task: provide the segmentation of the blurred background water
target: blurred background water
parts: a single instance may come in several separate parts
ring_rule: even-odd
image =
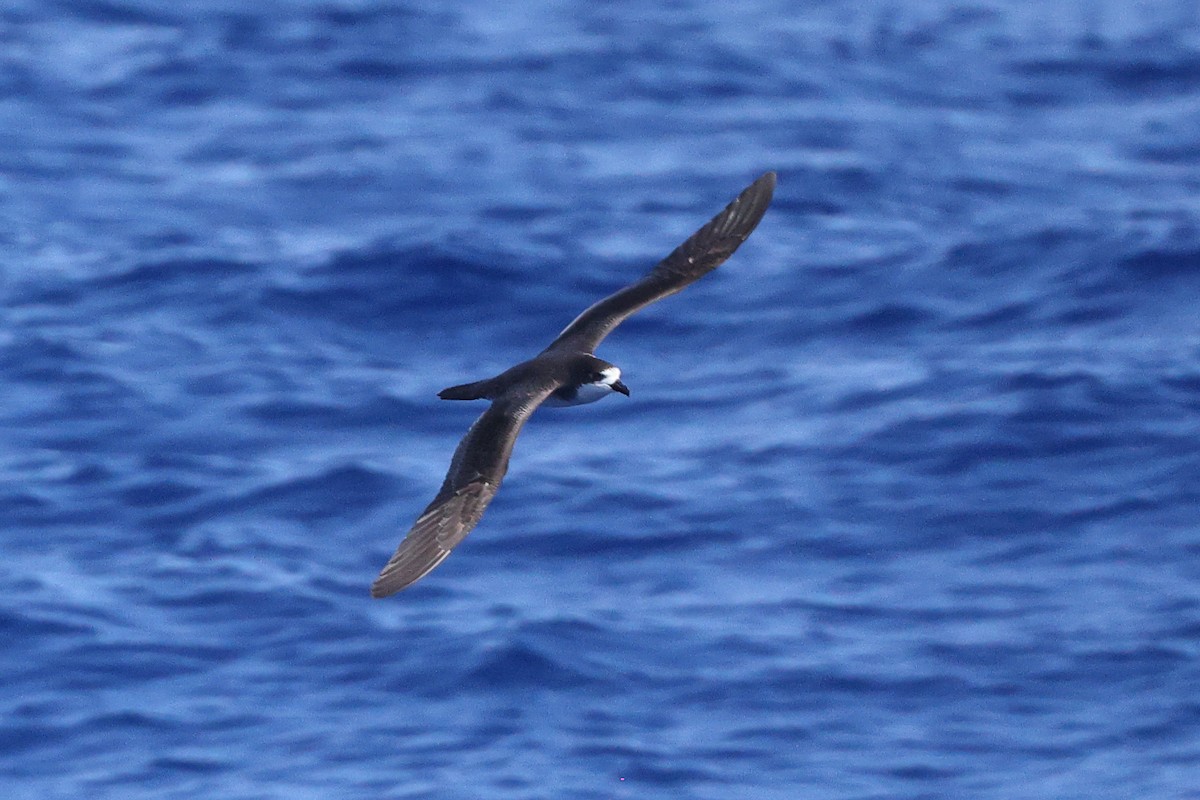
[[[5,798],[1100,798],[1200,798],[1200,13],[1194,3],[832,0],[821,2],[491,2],[9,0],[0,6],[0,426],[0,519],[0,785]],[[640,275],[767,168],[781,176],[775,203],[756,234],[721,271],[626,323],[599,352],[622,367],[633,397],[535,415],[518,444],[506,486],[467,544],[416,588],[384,602],[370,601],[366,587],[439,483],[455,444],[480,408],[437,401],[438,388],[490,375],[535,353],[585,305]]]

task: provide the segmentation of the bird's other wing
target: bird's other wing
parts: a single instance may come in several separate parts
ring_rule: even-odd
[[[377,598],[388,596],[410,586],[440,564],[478,523],[505,475],[513,446],[522,426],[532,413],[558,385],[540,388],[516,401],[498,398],[474,423],[456,449],[446,478],[436,497],[419,517],[372,585],[370,594]]]
[[[598,344],[626,318],[647,305],[679,291],[720,265],[745,241],[761,220],[772,198],[776,180],[775,172],[768,172],[752,183],[721,212],[660,262],[642,279],[599,301],[587,309],[566,327],[545,351],[562,350],[592,353]]]

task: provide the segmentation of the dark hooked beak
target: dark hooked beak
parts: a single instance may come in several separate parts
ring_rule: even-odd
[[[622,381],[618,380],[610,385],[611,389],[624,395],[629,397],[630,392],[627,386]]]

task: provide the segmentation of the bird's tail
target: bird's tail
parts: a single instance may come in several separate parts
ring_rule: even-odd
[[[470,400],[490,398],[492,379],[488,379],[480,381],[449,387],[438,393],[439,398],[449,400]]]

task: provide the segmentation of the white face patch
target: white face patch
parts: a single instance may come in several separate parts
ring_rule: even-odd
[[[616,391],[612,387],[620,378],[621,372],[619,368],[612,366],[604,369],[598,373],[600,377],[597,381],[582,384],[576,388],[573,395],[568,399],[556,392],[544,401],[544,405],[561,407],[587,404],[603,399]]]

